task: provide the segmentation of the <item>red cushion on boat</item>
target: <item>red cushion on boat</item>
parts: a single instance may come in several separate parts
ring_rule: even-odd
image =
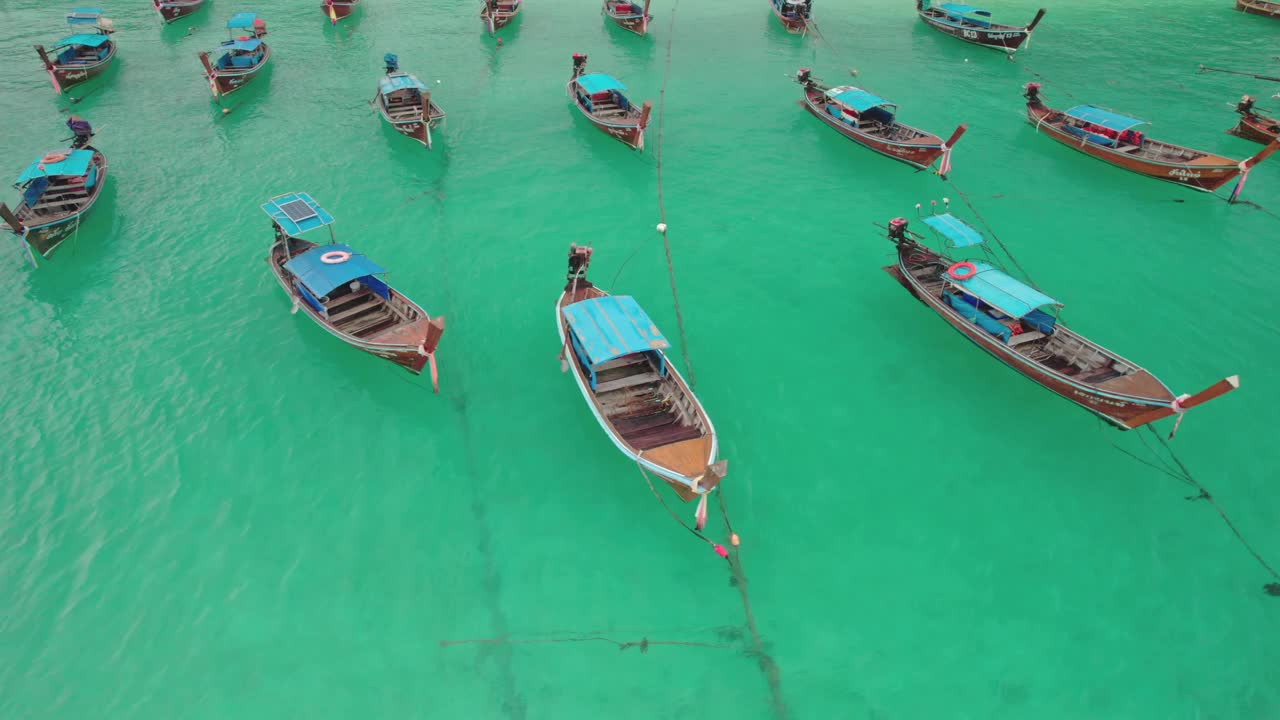
[[[81,176],[68,179],[68,184],[77,185],[84,184],[88,178],[85,176]]]
[[[609,100],[611,96],[610,92],[606,91],[601,91],[603,92],[598,92],[591,95],[590,98],[593,101],[604,101]]]
[[[628,13],[635,12],[634,6],[627,4],[617,4],[613,7],[616,13]]]

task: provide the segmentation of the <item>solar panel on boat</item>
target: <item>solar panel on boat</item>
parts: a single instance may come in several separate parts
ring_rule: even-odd
[[[282,211],[295,223],[299,223],[304,220],[315,217],[318,214],[304,201],[299,199],[291,201],[279,206]]]

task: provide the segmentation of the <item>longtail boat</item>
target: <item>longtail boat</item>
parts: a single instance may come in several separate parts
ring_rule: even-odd
[[[567,281],[556,305],[556,321],[561,343],[562,369],[571,370],[583,397],[603,430],[623,454],[667,482],[684,501],[706,496],[725,477],[726,461],[717,461],[717,439],[714,426],[692,391],[663,352],[670,344],[632,296],[613,296],[595,287],[587,277],[592,248],[570,245]],[[705,514],[705,505],[700,505],[700,513]]]
[[[481,10],[480,16],[491,36],[514,20],[522,10],[522,0],[484,0],[484,5]]]
[[[432,129],[438,127],[445,120],[445,113],[431,98],[431,93],[427,86],[413,75],[399,71],[397,55],[387,53],[384,57],[386,73],[379,81],[378,92],[373,101],[383,119],[401,134],[416,139],[430,150],[432,146]]]
[[[1249,140],[1266,145],[1273,143],[1280,137],[1280,120],[1266,116],[1257,114],[1254,109],[1254,100],[1251,96],[1245,95],[1238,104],[1235,111],[1240,114],[1241,118],[1235,127],[1227,131],[1230,134]]]
[[[642,36],[647,33],[647,27],[652,18],[649,12],[650,0],[644,0],[642,5],[632,0],[604,0],[602,9],[602,13],[608,17],[615,23],[621,27]]]
[[[1092,105],[1078,105],[1062,112],[1044,105],[1039,94],[1041,84],[1032,82],[1024,86],[1028,120],[1040,130],[1062,143],[1088,155],[1140,174],[1204,191],[1212,192],[1238,176],[1239,180],[1232,194],[1233,201],[1245,183],[1249,170],[1280,147],[1274,142],[1251,158],[1241,161],[1152,139],[1136,129],[1148,122]]]
[[[154,7],[164,22],[169,23],[194,13],[202,7],[206,0],[152,0]]]
[[[771,9],[786,30],[791,33],[807,33],[811,20],[812,0],[770,0]]]
[[[897,263],[884,268],[913,295],[971,341],[1010,368],[1122,429],[1132,429],[1176,414],[1181,421],[1182,413],[1239,387],[1238,376],[1229,377],[1194,395],[1176,395],[1150,372],[1066,327],[1058,318],[1059,302],[990,263],[1001,263],[979,232],[949,213],[927,215],[922,220],[952,251],[982,250],[987,261],[958,259],[945,251],[933,250],[919,242],[925,238],[909,230],[906,218],[895,218],[888,223],[888,239],[897,246]]]
[[[321,7],[322,10],[330,20],[332,25],[336,25],[338,21],[351,15],[359,6],[361,0],[323,0]]]
[[[267,33],[267,24],[251,11],[234,14],[226,24],[232,39],[222,42],[214,52],[220,54],[215,62],[210,61],[209,52],[200,52],[199,57],[205,69],[205,75],[214,98],[220,101],[221,97],[241,88],[259,75],[270,59],[271,50],[262,39]],[[250,31],[251,35],[239,34]]]
[[[638,108],[628,100],[624,93],[626,89],[615,77],[601,73],[585,74],[587,55],[576,52],[573,56],[573,74],[567,86],[567,93],[574,104],[594,126],[631,147],[643,151],[644,145],[644,132],[647,127],[653,104],[647,100]]]
[[[302,233],[331,225],[334,219],[306,193],[290,193],[273,198],[261,206],[273,223],[275,239],[267,259],[271,271],[294,305],[331,334],[355,348],[388,360],[417,375],[428,365],[432,381],[438,393],[438,374],[434,355],[445,326],[443,317],[431,318],[421,307],[385,283],[386,270],[345,244],[337,243],[330,226],[330,244],[321,245],[299,238]]]
[[[1235,9],[1250,14],[1274,18],[1280,18],[1280,2],[1273,2],[1266,0],[1236,0]]]
[[[41,45],[36,45],[35,50],[43,63],[56,93],[61,94],[63,88],[75,85],[100,75],[116,57],[116,43],[109,38],[114,29],[111,20],[101,17],[101,10],[94,8],[74,9],[66,18],[66,22],[73,28],[81,31],[60,40],[49,52]]]
[[[32,162],[17,178],[14,186],[22,191],[22,197],[14,212],[0,202],[0,217],[20,240],[25,254],[33,266],[38,267],[32,251],[47,259],[61,243],[78,231],[83,218],[96,202],[106,182],[108,167],[105,155],[89,144],[94,132],[87,121],[73,115],[66,121],[74,136],[70,149],[50,152]]]
[[[1046,12],[1044,8],[1039,9],[1032,21],[1027,26],[1015,26],[992,23],[990,11],[969,5],[953,3],[932,4],[931,0],[916,0],[918,16],[929,26],[946,34],[977,45],[1013,54],[1025,43],[1029,42],[1032,33]]]
[[[918,168],[928,168],[940,157],[939,174],[944,177],[951,170],[950,153],[955,144],[968,127],[962,123],[946,141],[928,132],[900,123],[896,117],[897,105],[854,86],[828,87],[812,76],[809,68],[802,68],[796,72],[795,81],[803,87],[802,105],[806,110],[849,139],[870,149]]]

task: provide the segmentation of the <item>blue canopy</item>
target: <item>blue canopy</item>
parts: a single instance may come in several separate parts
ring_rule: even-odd
[[[43,163],[43,169],[41,169],[42,162],[38,159],[30,164],[14,183],[21,184],[42,176],[82,176],[86,174],[90,166],[94,153],[90,150],[75,150],[65,154],[66,158],[59,162]]]
[[[101,10],[98,8],[75,8],[66,17],[67,23],[72,25],[79,24],[94,24],[101,18]]]
[[[57,46],[65,46],[74,45],[95,48],[105,45],[109,40],[109,36],[102,34],[76,34],[67,37],[58,42]]]
[[[968,5],[952,3],[945,3],[938,6],[938,8],[949,14],[962,16],[969,14],[978,14],[990,17],[990,12],[984,9]]]
[[[893,103],[853,86],[842,86],[830,89],[826,93],[827,97],[837,100],[858,112],[862,112],[868,109],[881,106],[896,107]]]
[[[626,87],[620,83],[617,79],[609,75],[601,73],[593,73],[580,76],[577,79],[578,84],[589,94],[612,90],[626,90]]]
[[[631,296],[608,296],[581,301],[567,306],[562,311],[589,364],[593,367],[628,354],[664,349],[670,346],[653,322]]]
[[[1079,105],[1065,111],[1068,116],[1104,127],[1118,132],[1122,132],[1143,124],[1148,124],[1147,121],[1123,115],[1106,109],[1091,105]]]
[[[427,86],[414,76],[406,73],[398,73],[383,77],[380,81],[380,92],[385,95],[398,90],[409,89],[425,90]]]
[[[226,27],[233,29],[253,28],[255,19],[257,21],[257,14],[250,12],[241,12],[233,15],[228,21]]]
[[[982,244],[985,240],[977,231],[949,213],[939,215],[932,215],[924,218],[923,221],[934,230],[949,240],[954,248],[968,247]]]
[[[366,276],[385,273],[387,271],[345,244],[330,244],[318,246],[294,257],[285,263],[284,268],[300,280],[317,298],[322,298],[334,289],[346,283]],[[342,262],[329,264],[320,260],[325,254],[335,252],[349,253],[350,257]]]
[[[251,39],[247,40],[235,40],[223,42],[219,47],[223,49],[244,51],[248,52],[258,49],[262,43],[259,39]]]
[[[307,193],[290,193],[273,198],[261,207],[284,232],[293,236],[334,223],[334,218],[322,208]]]
[[[1012,317],[1021,318],[1039,307],[1048,305],[1061,306],[1058,301],[992,267],[988,263],[972,262],[978,272],[964,281],[950,280],[967,292]]]

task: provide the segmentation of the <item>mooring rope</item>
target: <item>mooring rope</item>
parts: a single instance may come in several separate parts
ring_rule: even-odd
[[[957,194],[962,201],[982,224],[990,236],[998,245],[1003,253],[1014,265],[1026,280],[1035,286],[1035,283],[1013,255],[998,237],[991,226],[987,223],[981,214],[969,199],[966,193],[957,186],[953,180],[946,178],[942,178]]]
[[[1260,566],[1277,581],[1263,585],[1264,592],[1271,596],[1280,596],[1280,574],[1254,547],[1244,536],[1213,495],[1195,478],[1164,437],[1150,423],[1144,428],[1158,441],[1177,468],[1170,467],[1158,451],[1149,444],[1139,431],[1138,436],[1144,445],[1161,464],[1151,462],[1119,446],[1105,435],[1112,430],[1099,420],[1099,429],[1112,447],[1128,457],[1196,490],[1196,494],[1184,497],[1189,501],[1206,500],[1215,510],[1240,544],[1250,553]]]

